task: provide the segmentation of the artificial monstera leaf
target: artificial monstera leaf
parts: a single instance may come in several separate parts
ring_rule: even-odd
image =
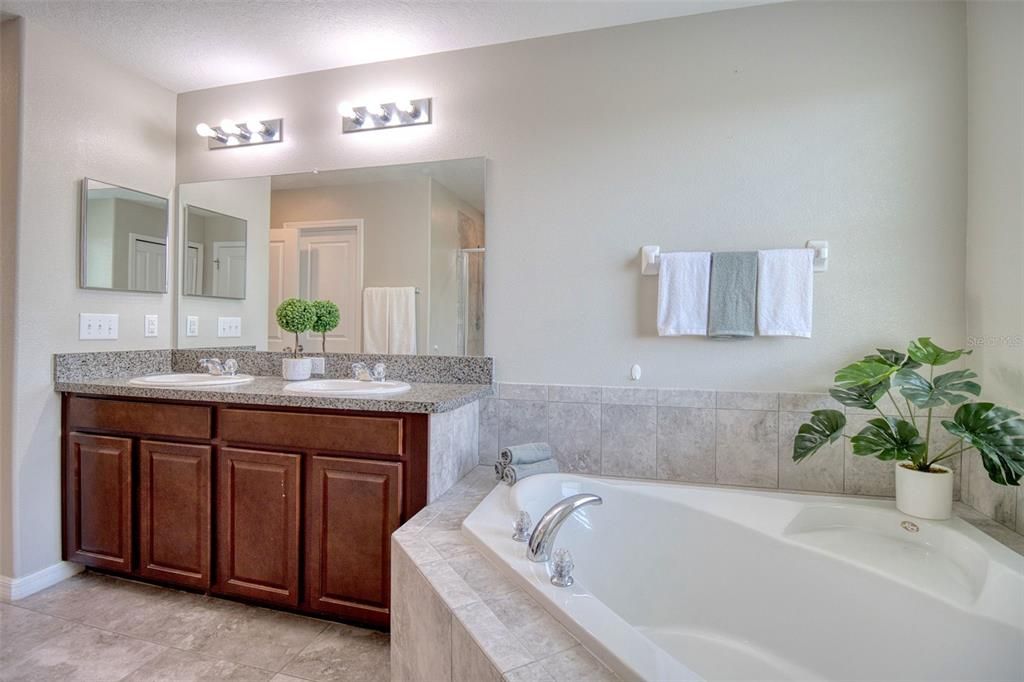
[[[908,355],[915,361],[924,364],[937,366],[947,364],[957,359],[963,355],[967,355],[973,352],[970,350],[959,349],[955,350],[945,350],[933,343],[929,337],[923,337],[911,342],[908,348]]]
[[[889,388],[889,381],[886,380],[877,384],[866,386],[834,387],[829,390],[829,394],[840,403],[848,407],[853,407],[868,410],[874,410],[878,401],[885,395]]]
[[[970,380],[977,376],[972,370],[958,370],[935,377],[931,383],[918,373],[910,369],[902,369],[894,375],[892,383],[906,399],[919,408],[933,408],[944,404],[957,405],[966,401],[969,395],[979,396],[981,389],[980,385]]]
[[[862,386],[872,386],[885,382],[900,369],[898,365],[894,365],[883,360],[864,359],[853,363],[837,371],[835,375],[835,383],[842,388],[848,388]]]
[[[1017,485],[1024,474],[1024,418],[1013,410],[988,403],[970,403],[961,406],[956,412],[952,421],[944,420],[942,424],[946,430],[966,441],[978,450],[991,480],[1000,485]]]
[[[794,440],[793,449],[793,461],[798,462],[812,455],[825,445],[834,442],[840,438],[846,423],[846,418],[842,413],[836,410],[817,410],[812,412],[811,421],[801,425]]]
[[[864,429],[851,439],[854,454],[862,456],[874,456],[881,460],[889,461],[894,460],[920,459],[927,453],[927,446],[914,425],[904,420],[893,417],[879,418],[870,419]]]
[[[890,349],[876,349],[879,354],[873,355],[865,356],[864,360],[870,360],[884,362],[897,367],[914,369],[920,367],[921,364],[911,359],[906,355],[897,351]]]

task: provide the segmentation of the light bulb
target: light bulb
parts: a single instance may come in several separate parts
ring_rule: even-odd
[[[365,106],[370,115],[383,121],[389,120],[390,114],[383,106],[379,104]]]
[[[395,103],[396,108],[403,113],[407,114],[411,118],[415,120],[419,118],[422,112],[420,108],[414,104],[413,100],[400,100]]]
[[[247,121],[245,125],[251,133],[256,134],[265,135],[268,131],[266,126],[260,120],[256,119],[252,119]]]
[[[231,135],[238,135],[241,133],[241,129],[237,126],[233,120],[225,118],[220,122],[220,127],[226,134]]]
[[[204,123],[199,123],[195,129],[198,135],[205,137],[212,138],[218,137],[217,132],[212,129],[208,124]]]

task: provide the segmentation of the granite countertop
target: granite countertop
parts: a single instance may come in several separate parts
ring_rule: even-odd
[[[490,384],[412,383],[409,391],[402,394],[378,397],[318,397],[285,392],[283,388],[287,382],[279,377],[257,376],[253,382],[241,385],[214,387],[160,388],[132,385],[129,378],[84,378],[79,381],[57,381],[54,386],[56,391],[93,395],[185,401],[297,407],[327,409],[414,413],[437,413],[449,411],[491,395],[492,388]]]

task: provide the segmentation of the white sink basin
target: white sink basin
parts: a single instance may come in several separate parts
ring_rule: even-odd
[[[409,391],[411,387],[408,383],[396,381],[373,382],[348,379],[336,379],[332,380],[321,380],[294,382],[285,385],[285,391],[309,395],[333,397],[362,396],[380,396],[400,394]]]
[[[224,386],[246,384],[254,380],[253,376],[244,374],[228,375],[215,375],[199,373],[175,373],[169,374],[152,375],[134,378],[129,381],[131,385],[165,388],[182,388]]]

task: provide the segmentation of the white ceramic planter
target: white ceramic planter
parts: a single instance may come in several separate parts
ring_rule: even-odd
[[[283,378],[290,381],[299,381],[309,379],[311,375],[312,367],[312,360],[309,358],[283,358],[282,370]]]
[[[915,517],[936,520],[943,520],[951,517],[953,492],[953,478],[952,469],[939,465],[932,465],[932,469],[937,469],[941,472],[923,472],[901,466],[902,462],[896,462],[895,474],[896,507],[902,512]]]

